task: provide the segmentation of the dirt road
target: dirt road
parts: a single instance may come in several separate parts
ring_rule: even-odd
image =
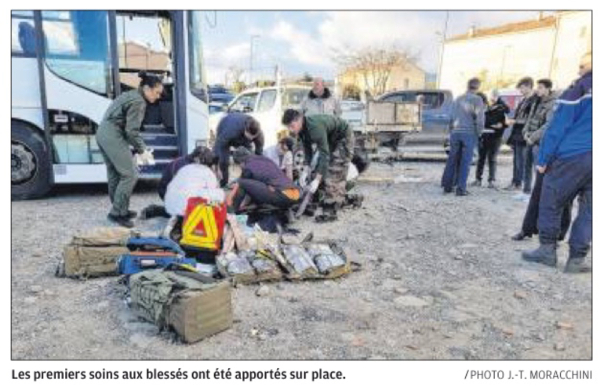
[[[321,226],[307,219],[299,224],[299,229],[338,240],[364,269],[337,281],[269,284],[269,296],[256,297],[257,286],[241,286],[234,290],[234,326],[230,330],[193,345],[178,344],[169,333],[161,333],[152,325],[138,320],[125,306],[117,277],[84,281],[54,278],[54,269],[63,247],[77,231],[107,224],[108,199],[103,186],[86,189],[68,187],[49,199],[12,203],[12,356],[16,359],[591,359],[591,275],[571,275],[520,260],[520,251],[535,246],[535,241],[513,243],[509,237],[518,230],[527,203],[513,199],[514,194],[479,188],[468,199],[442,195],[439,185],[442,163],[405,162],[392,165],[374,164],[364,178],[386,177],[397,180],[385,183],[363,182],[357,189],[367,196],[363,210],[344,212],[339,222]],[[136,210],[159,199],[151,190],[137,192],[131,204]],[[502,185],[509,181],[510,164],[504,160],[498,168]],[[567,248],[561,246],[559,268],[563,266]],[[158,224],[146,223],[143,228],[157,228]]]

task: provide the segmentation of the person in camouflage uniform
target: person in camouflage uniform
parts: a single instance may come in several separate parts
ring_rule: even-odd
[[[163,91],[163,85],[158,77],[144,73],[140,73],[141,82],[139,88],[123,93],[112,102],[104,115],[96,134],[96,139],[107,169],[108,189],[112,207],[108,215],[109,220],[126,227],[133,227],[132,219],[138,215],[129,209],[130,198],[137,180],[137,170],[129,146],[133,147],[136,153],[146,156],[149,152],[140,134],[140,130],[145,113],[147,103],[154,103],[159,99]]]
[[[316,219],[322,221],[337,220],[336,211],[344,204],[346,195],[346,181],[349,165],[352,159],[354,151],[354,134],[347,122],[340,118],[328,115],[313,115],[305,117],[299,111],[292,109],[287,109],[283,116],[282,123],[287,126],[290,131],[297,135],[304,146],[305,158],[305,172],[311,169],[309,165],[313,157],[313,143],[319,153],[315,173],[315,177],[308,186],[308,191],[314,194],[323,182],[326,197],[323,201],[323,216]]]

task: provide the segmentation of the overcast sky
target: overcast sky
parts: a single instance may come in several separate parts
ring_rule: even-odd
[[[252,35],[258,35],[253,44],[253,56],[254,78],[262,74],[272,75],[277,64],[283,69],[284,76],[296,76],[306,72],[332,79],[336,72],[336,66],[332,59],[332,50],[344,47],[386,46],[394,44],[400,47],[405,47],[419,54],[418,63],[425,71],[435,73],[446,15],[445,11],[286,11],[218,11],[205,13],[204,28],[204,53],[209,83],[223,83],[227,69],[233,65],[248,70],[250,63],[250,43]],[[538,12],[522,11],[450,11],[447,36],[465,33],[471,26],[490,27],[510,22],[538,18]]]

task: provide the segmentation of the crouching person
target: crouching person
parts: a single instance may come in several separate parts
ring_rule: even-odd
[[[354,149],[354,133],[347,123],[342,119],[327,115],[314,115],[305,117],[299,111],[292,109],[287,109],[283,115],[282,122],[292,132],[297,135],[304,146],[306,170],[310,169],[309,164],[312,160],[314,144],[319,153],[314,178],[308,186],[308,191],[314,194],[323,182],[325,189],[325,198],[323,202],[323,215],[317,217],[316,221],[337,221],[337,210],[344,204],[346,197],[346,187],[349,165],[353,157]]]
[[[242,171],[241,176],[233,186],[232,190],[228,196],[228,205],[233,207],[235,213],[242,212],[248,209],[251,203],[259,207],[270,206],[277,209],[286,210],[297,204],[300,198],[300,191],[286,175],[272,160],[265,156],[257,155],[253,155],[247,148],[241,147],[234,151],[233,158],[235,163],[240,165]]]
[[[200,179],[199,188],[204,187],[217,188],[214,183],[217,180],[213,168],[217,165],[218,158],[208,147],[200,146],[195,148],[191,154],[177,158],[168,164],[165,168],[158,186],[158,194],[161,200],[166,201],[165,195],[171,183],[177,176],[181,170],[190,165],[203,166],[200,168],[192,168],[187,170],[185,175],[190,174],[197,177],[196,182]],[[140,219],[148,219],[158,217],[164,217],[168,218],[172,215],[177,215],[173,213],[169,213],[164,205],[150,205],[143,209],[140,215]],[[176,184],[180,185],[181,181]]]

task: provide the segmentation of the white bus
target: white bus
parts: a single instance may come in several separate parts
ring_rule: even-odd
[[[105,111],[113,99],[121,93],[136,87],[139,83],[138,72],[142,70],[161,75],[165,81],[165,93],[159,102],[147,107],[141,134],[148,146],[155,149],[156,165],[143,167],[140,178],[158,178],[166,163],[180,155],[188,153],[196,146],[207,144],[208,134],[207,86],[203,66],[200,23],[202,11],[145,11],[12,11],[12,73],[11,176],[12,198],[16,200],[42,197],[54,184],[71,183],[97,183],[106,181],[106,170],[95,139],[95,133]]]

